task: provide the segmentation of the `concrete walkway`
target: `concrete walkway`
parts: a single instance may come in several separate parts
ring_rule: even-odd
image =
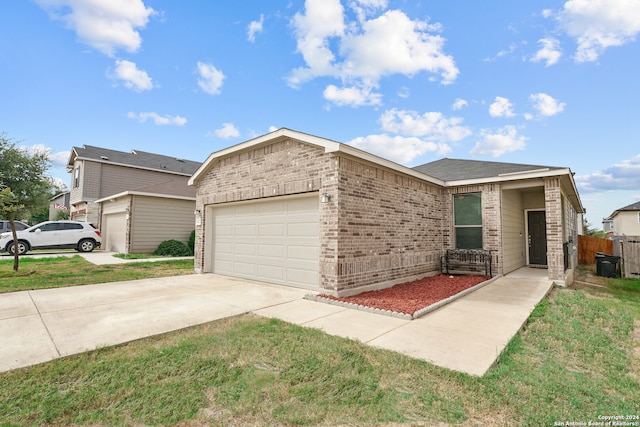
[[[319,328],[329,334],[356,339],[376,347],[392,350],[448,368],[474,375],[483,375],[492,365],[505,346],[521,327],[535,306],[551,289],[553,283],[546,279],[546,270],[521,269],[515,274],[508,275],[421,318],[411,321],[305,300],[306,290],[249,281],[211,274],[183,276],[0,294],[0,372],[41,363],[61,357],[246,313],[276,318],[307,327]]]

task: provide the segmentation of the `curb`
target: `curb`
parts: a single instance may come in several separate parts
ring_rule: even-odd
[[[353,303],[326,298],[315,294],[305,294],[304,299],[356,310],[407,320],[414,320],[438,309],[489,284],[503,276],[497,275],[470,288],[464,290],[454,295],[418,310],[411,314],[397,312],[389,310],[381,309]]]

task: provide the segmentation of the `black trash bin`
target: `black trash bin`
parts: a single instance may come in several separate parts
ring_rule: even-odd
[[[598,276],[613,278],[619,277],[620,267],[619,265],[621,257],[599,252],[597,252],[595,257],[596,263],[596,272]]]

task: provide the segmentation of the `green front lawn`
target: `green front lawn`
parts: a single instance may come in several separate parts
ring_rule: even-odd
[[[5,257],[0,260],[0,293],[24,290],[40,289],[131,280],[158,277],[164,277],[194,273],[193,259],[158,261],[146,263],[142,262],[108,265],[94,265],[78,255],[72,257],[40,258],[21,258],[18,272],[13,272],[13,258]]]
[[[524,330],[512,341],[496,366],[480,379],[433,366],[428,363],[307,328],[250,315],[231,318],[175,332],[0,374],[0,425],[176,425],[185,426],[214,425],[378,425],[407,426],[447,424],[498,426],[552,426],[556,423],[599,421],[598,416],[640,416],[640,294],[635,281],[619,290],[614,280],[611,288],[556,289],[536,309]]]

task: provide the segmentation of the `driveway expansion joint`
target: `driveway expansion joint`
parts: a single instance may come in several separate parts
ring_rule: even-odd
[[[31,292],[33,291],[27,291],[27,293],[33,305],[37,312],[41,322],[46,331],[47,335],[49,338],[58,356],[58,357],[62,357],[62,355],[55,341],[45,320],[42,315],[38,306],[33,298]]]

